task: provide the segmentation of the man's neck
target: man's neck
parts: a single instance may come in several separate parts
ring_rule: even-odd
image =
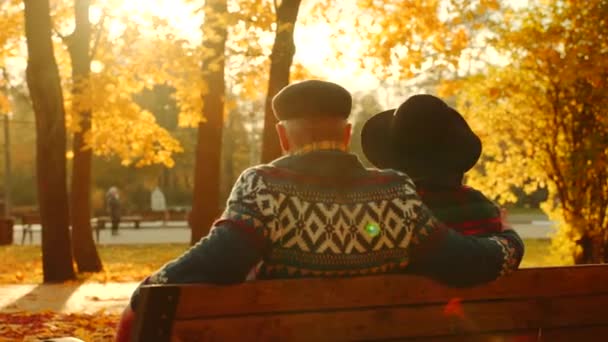
[[[462,186],[463,182],[463,174],[458,174],[454,175],[447,175],[428,177],[411,177],[417,187],[428,188],[457,188]]]
[[[328,141],[320,141],[300,146],[289,151],[287,155],[299,155],[316,151],[326,151],[330,150],[337,151],[347,152],[347,146],[342,142],[335,141],[331,141],[327,140]]]

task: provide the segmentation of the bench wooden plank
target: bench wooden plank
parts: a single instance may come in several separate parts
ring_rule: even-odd
[[[21,220],[22,224],[27,225],[36,224],[40,224],[41,222],[40,216],[37,214],[27,214],[21,216]]]
[[[586,326],[582,327],[554,328],[534,329],[511,332],[502,332],[486,334],[459,335],[453,336],[444,336],[426,337],[407,339],[407,341],[416,342],[530,342],[534,341],[549,342],[570,342],[574,341],[585,342],[604,342],[608,333],[608,326]]]
[[[254,336],[256,340],[305,340],[400,339],[414,337],[445,337],[466,334],[498,334],[505,335],[522,332],[528,334],[548,329],[567,328],[560,334],[567,335],[571,329],[581,336],[594,329],[608,328],[608,265],[526,269],[492,283],[468,289],[448,288],[425,278],[408,275],[385,275],[372,277],[260,281],[231,286],[189,285],[175,286],[142,286],[135,329],[137,341],[168,341],[173,330],[174,337],[181,341],[249,339]],[[446,303],[455,298],[462,303],[464,318],[446,313]]]
[[[608,325],[608,295],[595,296],[559,297],[553,298],[463,303],[464,318],[444,314],[444,305],[388,307],[353,310],[303,313],[288,313],[269,315],[253,315],[205,319],[179,320],[173,324],[173,336],[190,341],[194,335],[202,340],[243,340],[254,335],[259,340],[317,341],[396,339],[425,336],[435,336],[494,332],[543,328],[573,327],[587,325]]]
[[[128,222],[129,223],[134,223],[135,228],[139,228],[140,224],[143,220],[142,216],[138,216],[134,215],[135,216],[121,216],[120,221],[122,223]],[[107,223],[111,223],[112,221],[110,217],[108,216],[100,216],[102,217],[97,217],[92,220],[92,224],[93,223],[96,225],[97,229],[105,229],[106,222]]]
[[[582,266],[524,269],[510,276],[486,285],[467,289],[450,288],[423,277],[399,275],[388,275],[379,277],[366,277],[323,279],[319,278],[291,280],[259,281],[230,286],[196,285],[175,286],[179,299],[176,319],[182,319],[254,313],[266,313],[396,305],[434,303],[444,303],[454,297],[469,301],[480,300],[555,297],[565,295],[583,295],[593,293],[601,293],[608,294],[608,265],[586,265]],[[142,297],[154,287],[147,286],[142,289]]]

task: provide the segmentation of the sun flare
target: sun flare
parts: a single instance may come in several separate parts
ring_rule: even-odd
[[[142,29],[154,29],[159,20],[167,22],[169,27],[173,29],[179,34],[187,38],[194,38],[200,36],[200,26],[202,22],[202,16],[195,11],[200,5],[180,0],[102,0],[97,7],[91,7],[91,18],[93,22],[98,21],[102,16],[104,12],[115,18],[127,19],[130,21],[138,23]],[[120,32],[122,28],[121,20],[111,20],[110,25],[110,31],[116,33]]]

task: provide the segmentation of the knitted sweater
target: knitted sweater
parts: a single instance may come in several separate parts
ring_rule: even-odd
[[[468,285],[492,280],[505,273],[516,269],[523,255],[523,244],[515,232],[509,231],[497,233],[490,237],[463,236],[447,228],[433,217],[428,208],[420,201],[412,181],[404,174],[394,171],[365,169],[355,155],[337,151],[317,151],[299,155],[293,155],[281,158],[268,165],[257,166],[244,171],[235,184],[228,200],[226,209],[210,233],[181,257],[163,267],[143,283],[210,283],[223,284],[241,282],[257,264],[257,278],[268,279],[321,276],[341,276],[407,272],[411,270],[437,279],[451,285]],[[132,299],[133,306],[137,296],[137,290]]]
[[[460,183],[452,185],[428,181],[416,181],[417,191],[423,202],[433,213],[435,217],[451,228],[465,235],[475,235],[499,232],[503,230],[503,224],[499,207],[480,192],[470,187],[462,185]]]

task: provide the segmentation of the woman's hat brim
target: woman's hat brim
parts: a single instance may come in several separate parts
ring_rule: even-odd
[[[449,151],[431,150],[435,147],[422,148],[418,143],[408,148],[407,138],[413,133],[404,131],[397,133],[401,136],[394,136],[393,123],[395,108],[373,115],[364,125],[361,132],[361,144],[364,155],[375,167],[382,169],[392,169],[408,173],[413,176],[444,174],[465,173],[475,165],[481,155],[481,141],[467,126],[467,130],[461,132],[454,140],[455,144],[449,144],[453,148]],[[397,144],[396,139],[402,142]],[[425,159],[420,159],[421,154]]]
[[[397,168],[396,162],[399,158],[396,158],[394,145],[390,135],[392,122],[395,109],[391,109],[376,114],[366,121],[361,132],[361,144],[363,152],[366,158],[375,166],[382,169]]]

